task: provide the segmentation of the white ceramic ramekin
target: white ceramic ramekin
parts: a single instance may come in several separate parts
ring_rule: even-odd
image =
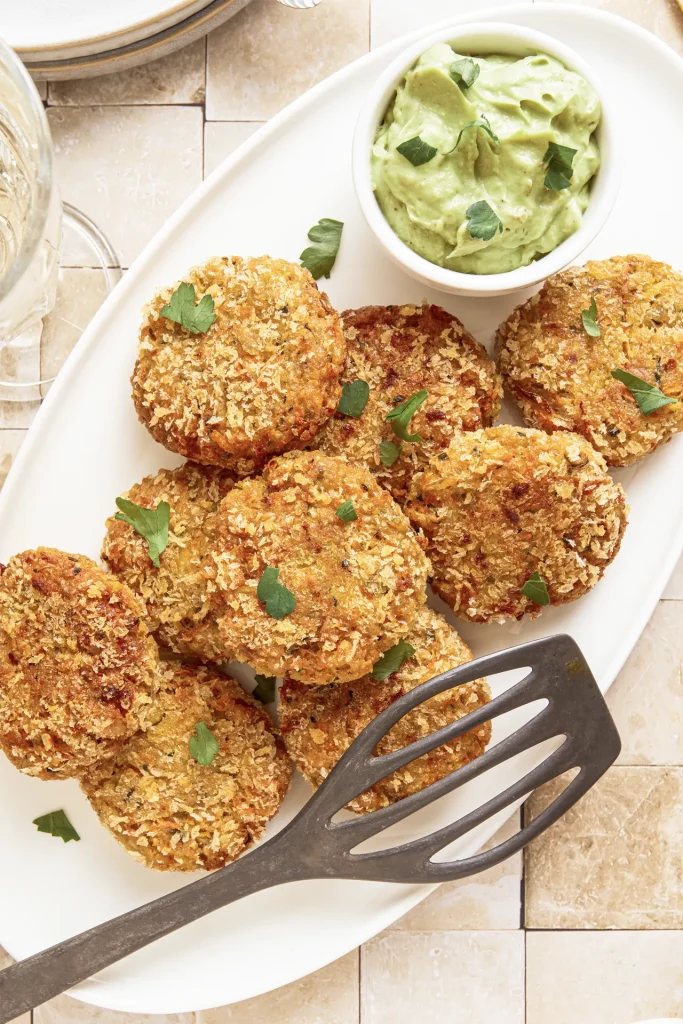
[[[489,296],[509,293],[534,285],[572,263],[597,235],[608,217],[617,196],[621,178],[618,142],[615,131],[616,120],[609,95],[591,67],[575,52],[551,36],[518,26],[501,23],[456,24],[441,26],[438,31],[417,39],[390,64],[371,88],[358,118],[353,145],[353,176],[358,197],[365,219],[386,253],[410,275],[442,291],[469,296]],[[400,81],[426,49],[437,42],[449,42],[457,52],[473,56],[500,53],[524,56],[540,53],[548,54],[583,76],[598,94],[602,105],[602,118],[596,134],[601,157],[601,166],[592,184],[590,201],[579,230],[551,252],[529,265],[509,272],[494,274],[467,274],[439,267],[420,256],[399,239],[385,218],[376,200],[372,186],[370,154],[377,132]]]

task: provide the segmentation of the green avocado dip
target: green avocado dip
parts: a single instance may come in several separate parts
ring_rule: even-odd
[[[526,265],[557,247],[579,228],[590,197],[590,182],[601,162],[593,134],[601,119],[600,100],[591,86],[579,75],[545,53],[522,58],[509,55],[463,58],[444,42],[430,47],[403,79],[378,131],[372,154],[373,187],[382,212],[398,237],[427,261],[458,272],[484,274],[507,272]]]

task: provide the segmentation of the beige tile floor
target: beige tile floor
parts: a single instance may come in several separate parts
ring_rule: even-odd
[[[622,756],[600,786],[527,853],[524,873],[521,858],[471,880],[445,886],[381,936],[321,972],[270,995],[206,1013],[159,1018],[104,1012],[63,997],[33,1013],[34,1024],[165,1024],[405,1024],[418,1020],[433,1024],[619,1024],[683,1013],[683,563],[679,568],[609,697],[624,739]],[[338,67],[399,34],[447,15],[482,9],[485,0],[327,0],[313,13],[288,12],[270,0],[255,0],[235,21],[165,62],[100,79],[43,86],[63,193],[105,228],[127,267],[165,218],[219,162],[282,106]],[[46,372],[57,366],[100,300],[86,268],[68,272],[62,327],[46,339],[41,361]],[[683,54],[683,17],[674,0],[582,0],[638,21]],[[38,403],[0,403],[0,484],[6,475]],[[535,810],[552,796],[552,787],[534,799]]]

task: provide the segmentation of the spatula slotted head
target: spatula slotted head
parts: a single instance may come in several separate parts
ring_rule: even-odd
[[[535,641],[466,663],[412,689],[373,720],[347,751],[300,815],[299,827],[291,838],[298,849],[294,853],[321,877],[341,877],[414,883],[453,880],[488,868],[514,854],[556,821],[600,778],[617,757],[621,747],[619,736],[600,690],[578,646],[569,636],[560,635]],[[472,761],[421,790],[379,810],[349,821],[332,820],[348,802],[397,769],[482,724],[539,700],[547,703],[534,717]],[[491,769],[540,744],[557,737],[565,737],[558,748],[479,807],[423,837],[379,851],[352,853],[360,844]],[[373,753],[382,739],[403,716],[439,692],[478,678],[527,668],[525,676],[495,699],[462,718],[394,752],[374,757]],[[456,861],[433,861],[434,856],[497,813],[529,795],[537,787],[571,769],[579,770],[564,791],[537,817],[509,839],[490,850]]]

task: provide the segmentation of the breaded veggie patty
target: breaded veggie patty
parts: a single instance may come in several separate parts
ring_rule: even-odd
[[[45,548],[14,555],[0,574],[0,745],[10,760],[22,773],[46,779],[75,777],[95,761],[112,757],[128,738],[147,725],[153,695],[156,689],[157,647],[144,622],[145,605],[129,588],[85,557]]]
[[[628,387],[610,375],[619,368],[656,386],[667,396],[679,398],[683,390],[683,276],[667,265],[645,256],[633,255],[589,262],[583,267],[572,267],[547,281],[540,292],[515,310],[498,331],[496,348],[504,383],[519,404],[527,424],[549,431],[566,430],[581,434],[601,453],[609,466],[626,466],[652,451],[683,428],[683,401],[663,406],[645,416]],[[595,299],[600,337],[591,337],[583,327],[582,313]]]
[[[236,659],[250,664],[258,672],[275,676],[289,675],[310,684],[352,680],[370,670],[381,654],[404,637],[425,601],[429,563],[408,520],[387,491],[380,487],[365,468],[316,452],[288,454],[270,462],[262,477],[241,481],[221,502],[214,559],[216,575],[214,596],[220,628]],[[278,584],[293,594],[297,607],[277,619],[256,589],[266,569],[279,571]],[[352,502],[356,519],[345,523],[336,513],[345,502]]]
[[[155,509],[162,500],[170,505],[169,540],[167,546],[160,556],[160,569],[150,559],[147,543],[132,526],[112,516],[108,520],[102,555],[112,571],[145,602],[148,626],[156,635],[159,643],[179,653],[198,653],[210,658],[230,658],[230,652],[223,649],[208,608],[205,559],[215,540],[216,515],[220,502],[235,483],[235,477],[227,471],[188,462],[175,470],[162,470],[153,477],[146,477],[123,496],[143,507]]]
[[[447,670],[471,660],[472,652],[441,615],[426,607],[420,611],[412,628],[404,638],[415,648],[416,654],[404,662],[400,669],[382,682],[367,676],[345,685],[307,686],[292,680],[285,680],[280,693],[280,724],[287,750],[306,779],[317,788],[358,735],[375,717],[406,692]],[[395,772],[352,801],[348,808],[362,814],[385,806],[422,789],[470,761],[483,752],[490,739],[491,723],[485,723]],[[410,712],[394,726],[377,747],[377,755],[392,752],[449,724],[488,702],[491,693],[482,679],[442,692]]]
[[[208,294],[213,298],[215,319],[204,333],[194,333],[160,313],[170,301],[174,288],[163,289],[146,308],[140,334],[138,357],[132,378],[134,403],[140,419],[160,444],[195,461],[229,469],[243,476],[260,469],[270,456],[292,449],[304,448],[336,407],[340,394],[339,380],[347,352],[340,319],[316,285],[310,273],[297,264],[264,256],[259,258],[217,257],[191,270],[185,282],[194,286],[197,304]]]
[[[426,303],[421,306],[370,306],[344,312],[343,319],[349,354],[341,383],[363,380],[371,387],[368,403],[358,419],[338,413],[325,425],[313,444],[328,455],[341,455],[370,469],[382,485],[388,488],[399,502],[405,500],[413,472],[424,467],[429,457],[444,449],[458,430],[472,430],[491,425],[499,411],[502,389],[495,366],[484,349],[465,329],[459,320],[440,307]],[[400,457],[391,467],[384,466],[380,458],[380,442],[387,441],[401,445],[386,417],[393,408],[425,388],[429,395],[410,422],[410,432],[420,434],[422,443],[403,443]]]
[[[114,760],[94,767],[82,780],[82,786],[100,820],[135,858],[154,869],[187,871],[219,868],[234,860],[262,835],[267,822],[275,815],[287,791],[293,768],[264,708],[242,690],[235,681],[208,667],[169,664],[162,668],[160,692],[154,706],[154,723],[146,733],[135,736]],[[190,752],[190,741],[198,724],[203,722],[220,746],[211,764],[200,764]]]
[[[446,452],[431,460],[427,469],[415,477],[406,511],[414,523],[425,531],[434,573],[432,587],[462,618],[481,623],[538,614],[541,606],[521,591],[536,572],[546,585],[550,604],[556,605],[575,600],[593,587],[618,552],[628,513],[623,489],[607,475],[604,461],[583,437],[563,431],[550,435],[534,430],[506,425],[458,435]]]

